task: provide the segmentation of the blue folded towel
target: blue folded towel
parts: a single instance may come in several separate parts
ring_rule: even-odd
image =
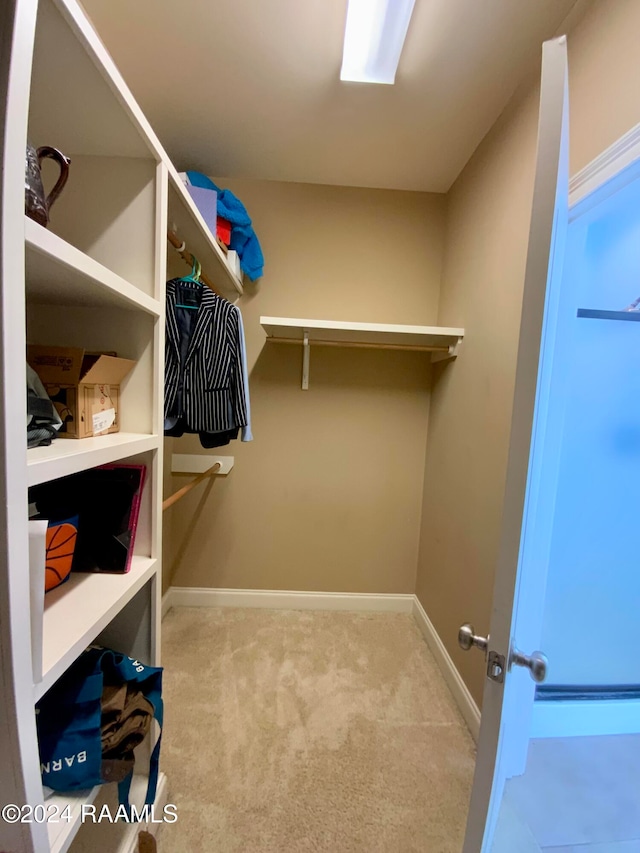
[[[186,171],[191,185],[211,189],[217,191],[217,212],[219,216],[228,220],[231,224],[231,239],[230,248],[238,253],[241,269],[252,281],[262,276],[264,264],[264,257],[256,234],[252,226],[252,222],[243,204],[229,189],[219,189],[207,175],[194,171]]]

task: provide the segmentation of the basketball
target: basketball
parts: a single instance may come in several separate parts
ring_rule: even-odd
[[[45,585],[45,592],[49,591],[67,580],[71,571],[77,534],[77,519],[60,522],[50,522],[46,536]]]

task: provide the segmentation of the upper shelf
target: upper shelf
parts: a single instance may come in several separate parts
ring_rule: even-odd
[[[437,355],[441,354],[447,357],[454,357],[457,353],[457,349],[464,335],[464,328],[369,323],[288,318],[262,316],[260,321],[267,335],[267,339],[275,342],[304,343],[306,333],[309,344],[345,346],[359,346],[430,351]]]
[[[267,335],[267,341],[303,345],[302,389],[307,390],[309,386],[309,355],[310,345],[372,348],[430,352],[432,362],[456,358],[465,330],[459,328],[317,320],[261,316],[260,322]]]
[[[199,260],[203,270],[222,295],[232,300],[243,294],[243,285],[228,266],[226,256],[210,231],[174,167],[171,164],[168,168],[169,180],[168,218],[169,229],[175,232],[177,237],[185,243],[187,250]]]

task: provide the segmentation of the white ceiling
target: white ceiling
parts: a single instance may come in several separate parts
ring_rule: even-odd
[[[91,0],[84,0],[85,8],[147,116],[177,166],[223,176],[443,192],[449,188],[526,73],[536,65],[544,38],[552,37],[577,0],[417,0],[394,87],[343,83],[339,79],[347,0]]]

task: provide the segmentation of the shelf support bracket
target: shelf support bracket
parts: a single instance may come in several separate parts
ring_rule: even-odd
[[[302,390],[308,390],[309,386],[309,371],[310,355],[309,332],[305,329],[303,340],[303,356],[302,379]]]

